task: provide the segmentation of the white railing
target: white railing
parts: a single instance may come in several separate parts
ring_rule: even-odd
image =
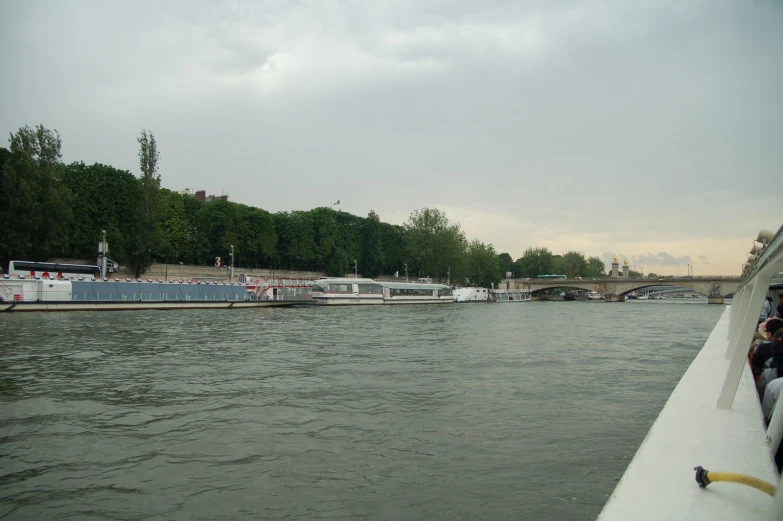
[[[731,409],[747,360],[749,347],[758,324],[760,313],[765,299],[769,292],[771,281],[780,278],[783,271],[783,226],[772,240],[760,247],[754,245],[753,255],[754,261],[743,274],[741,285],[734,297],[730,312],[728,343],[725,356],[730,362],[717,404],[718,408]],[[783,437],[783,393],[777,399],[766,433],[766,439],[773,457],[779,448]],[[783,519],[783,483],[779,480],[770,519],[779,520]]]
[[[768,293],[771,280],[783,271],[783,226],[756,261],[751,270],[747,271],[740,287],[734,297],[730,313],[729,332],[726,358],[731,360],[718,403],[719,407],[725,409],[731,408],[747,358],[747,352],[758,324],[758,318],[764,301]]]
[[[13,293],[11,289],[0,279],[0,300],[5,301],[11,301]]]

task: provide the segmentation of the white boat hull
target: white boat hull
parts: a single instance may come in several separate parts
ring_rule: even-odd
[[[531,297],[530,293],[518,291],[496,291],[491,294],[491,298],[493,302],[501,303],[504,302],[531,302]]]
[[[313,282],[312,301],[318,305],[336,305],[429,304],[452,303],[453,299],[452,289],[448,285],[417,282],[418,283],[396,282],[381,282],[370,279],[360,278],[325,278]]]
[[[479,287],[466,287],[462,288],[458,288],[454,291],[453,300],[456,303],[465,303],[488,302],[490,294],[487,288]]]
[[[380,297],[365,298],[357,296],[335,296],[330,296],[313,297],[313,302],[318,305],[340,306],[349,305],[380,305],[384,304],[384,299]]]

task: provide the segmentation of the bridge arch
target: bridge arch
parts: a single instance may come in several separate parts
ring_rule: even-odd
[[[536,285],[531,288],[531,293],[535,294],[540,291],[551,289],[569,288],[578,289],[582,289],[588,291],[594,291],[595,285],[590,283],[580,283],[576,281],[565,281],[564,279],[563,283],[557,284],[554,283],[546,285]]]
[[[597,292],[609,297],[607,300],[623,300],[628,293],[646,288],[662,286],[675,286],[684,288],[706,296],[714,303],[723,303],[723,298],[736,292],[739,286],[740,279],[736,277],[703,277],[697,278],[683,277],[681,278],[669,278],[661,280],[654,280],[641,278],[567,279],[550,280],[546,279],[516,279],[500,284],[501,288],[505,286],[511,289],[522,289],[534,293],[544,290],[558,288],[575,288]]]
[[[642,289],[652,288],[657,287],[674,287],[688,289],[698,294],[707,297],[710,295],[703,293],[694,287],[690,287],[685,284],[678,283],[676,284],[669,284],[659,283],[657,284],[649,284],[640,286],[630,289],[625,290],[621,293],[618,294],[624,296],[635,291]]]

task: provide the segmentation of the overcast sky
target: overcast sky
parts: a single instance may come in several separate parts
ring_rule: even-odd
[[[607,259],[616,253],[646,273],[685,274],[690,263],[694,274],[737,274],[760,228],[777,231],[783,221],[781,175],[783,164],[783,2],[743,0],[535,1],[475,0],[222,1],[190,0],[116,2],[28,0],[0,3],[0,132],[7,136],[23,125],[43,124],[61,132],[65,162],[104,163],[139,174],[136,138],[143,127],[152,131],[158,141],[163,186],[172,190],[201,189],[271,211],[306,210],[340,201],[340,210],[364,216],[373,208],[383,221],[401,225],[415,208],[436,207],[461,224],[469,239],[478,239],[517,259],[529,246],[547,246],[556,253],[577,250]]]

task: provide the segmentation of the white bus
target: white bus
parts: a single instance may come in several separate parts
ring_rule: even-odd
[[[87,279],[95,278],[100,280],[101,270],[100,266],[94,265],[65,264],[57,263],[24,261],[12,260],[9,264],[7,275],[12,276],[22,276],[32,278],[38,277],[45,278],[77,278],[81,277]]]

